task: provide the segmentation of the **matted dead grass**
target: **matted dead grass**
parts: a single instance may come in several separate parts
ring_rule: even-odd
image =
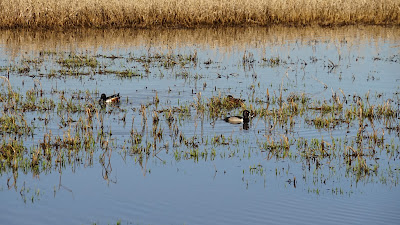
[[[277,24],[293,26],[312,25],[331,26],[355,24],[392,25],[400,25],[400,0],[0,0],[0,28],[75,28],[79,27],[102,28],[139,28],[164,27],[191,27],[214,26],[270,25]]]

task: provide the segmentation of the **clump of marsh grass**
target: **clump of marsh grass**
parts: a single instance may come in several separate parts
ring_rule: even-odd
[[[72,68],[87,67],[95,68],[99,64],[96,58],[85,55],[83,56],[71,54],[66,58],[60,58],[57,62],[61,65],[68,68]]]
[[[104,28],[117,27],[122,28],[177,27],[219,26],[252,25],[260,25],[264,26],[273,24],[296,25],[311,25],[315,24],[324,26],[353,24],[400,25],[400,2],[395,0],[345,1],[326,0],[322,1],[314,0],[272,0],[268,1],[258,0],[248,0],[244,5],[242,1],[221,0],[217,1],[207,0],[203,1],[189,0],[178,0],[174,1],[162,0],[142,0],[130,1],[108,0],[62,0],[58,1],[40,0],[28,1],[12,0],[0,2],[0,28],[74,28],[81,27]]]
[[[5,133],[19,135],[19,136],[27,134],[32,134],[33,132],[34,127],[30,126],[26,120],[23,114],[3,114],[0,118],[0,125],[1,123],[0,130],[0,134]]]
[[[22,141],[12,140],[3,140],[0,144],[0,160],[1,162],[5,162],[8,166],[12,166],[15,168],[19,167],[18,166],[18,162],[25,150],[25,148]]]

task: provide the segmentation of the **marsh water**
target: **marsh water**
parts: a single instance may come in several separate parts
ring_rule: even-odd
[[[127,30],[76,30],[65,32],[0,31],[1,118],[13,117],[18,129],[6,129],[4,119],[0,135],[3,151],[15,140],[25,150],[17,157],[2,152],[0,182],[0,224],[289,224],[396,224],[400,219],[399,156],[400,108],[400,29],[389,27],[368,27],[294,28],[280,27],[258,28]],[[228,124],[222,118],[232,115],[240,115],[246,108],[253,113],[249,124]],[[98,103],[101,93],[109,95],[120,93],[121,103],[103,107]],[[228,94],[246,101],[238,106],[226,105]]]

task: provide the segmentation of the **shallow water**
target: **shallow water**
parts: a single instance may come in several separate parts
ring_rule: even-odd
[[[33,135],[16,136],[8,133],[0,133],[4,142],[14,139],[23,140],[28,159],[46,136],[66,138],[68,132],[82,134],[79,118],[92,121],[93,129],[89,129],[95,140],[94,149],[75,151],[62,165],[56,163],[56,152],[51,165],[38,171],[18,169],[2,166],[0,182],[1,216],[5,224],[72,224],[112,224],[120,221],[124,224],[257,224],[265,223],[282,224],[338,223],[393,224],[399,220],[399,156],[400,30],[396,28],[369,27],[319,28],[294,28],[272,27],[183,30],[77,30],[66,33],[54,32],[0,31],[0,58],[1,76],[7,77],[12,87],[23,95],[30,90],[41,91],[39,98],[53,99],[57,104],[66,105],[69,100],[78,105],[95,105],[96,111],[89,120],[85,111],[73,113],[56,106],[54,110],[20,112],[30,124],[35,124]],[[229,94],[245,99],[245,108],[253,110],[280,110],[280,92],[286,105],[290,96],[304,94],[309,100],[305,113],[293,115],[287,122],[279,122],[271,116],[255,116],[246,130],[243,126],[225,123],[222,118],[230,114],[240,114],[243,109],[222,110],[216,117],[201,108],[214,96],[224,97]],[[320,128],[308,123],[317,117],[326,115],[310,108],[326,103],[331,106],[334,92],[347,109],[355,108],[362,103],[352,101],[360,97],[366,105],[388,106],[396,112],[396,116],[361,122],[365,130],[360,145],[356,145],[360,132],[358,119],[326,128]],[[304,139],[311,143],[313,139],[324,142],[330,156],[309,156],[299,143]],[[121,104],[101,109],[96,102],[102,92],[109,94],[120,93],[122,97]],[[63,66],[61,61],[75,57],[97,59],[96,66]],[[367,155],[353,158],[349,165],[347,154],[351,148],[363,149]],[[368,138],[375,132],[383,141],[372,145]],[[364,160],[371,172],[365,173],[359,171],[360,160]],[[286,137],[291,147],[274,149],[271,143],[285,144]],[[135,145],[131,132],[141,137],[142,141]],[[130,77],[117,74],[129,71],[137,75]],[[159,123],[153,122],[154,111],[158,111]],[[137,148],[149,150],[148,154],[137,152]],[[2,91],[6,91],[6,81],[2,80]],[[167,120],[170,109],[174,120]],[[152,132],[162,132],[161,138]],[[333,114],[340,119],[346,116]],[[193,60],[182,59],[191,56]],[[72,122],[63,124],[69,118]],[[268,91],[271,102],[267,101]]]

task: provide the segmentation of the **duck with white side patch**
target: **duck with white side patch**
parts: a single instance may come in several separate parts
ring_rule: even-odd
[[[225,121],[230,123],[233,124],[248,123],[250,120],[249,115],[250,117],[250,112],[248,110],[244,110],[243,112],[243,116],[235,116],[227,117],[224,119]]]
[[[107,97],[104,93],[101,96],[100,100],[99,101],[100,104],[109,103],[118,103],[120,99],[120,97],[119,93],[117,94],[112,95]]]

